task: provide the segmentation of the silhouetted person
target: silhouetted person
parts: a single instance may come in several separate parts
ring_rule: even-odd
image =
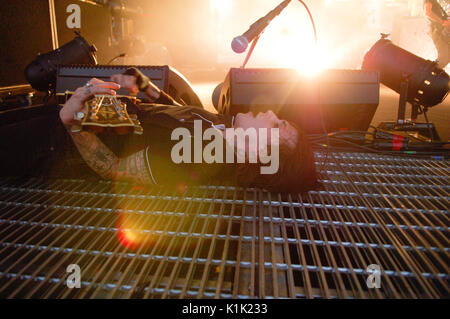
[[[425,0],[425,12],[430,22],[430,34],[432,38],[438,53],[438,64],[440,68],[445,68],[450,61],[450,26],[449,17],[447,13],[441,4],[445,1],[447,6],[449,5],[447,0]]]

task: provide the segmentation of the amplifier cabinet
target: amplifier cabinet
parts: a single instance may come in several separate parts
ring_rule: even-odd
[[[281,117],[296,122],[308,133],[322,133],[323,129],[321,117],[323,116],[324,123],[327,131],[353,130],[364,131],[368,129],[379,103],[379,90],[380,86],[379,73],[357,70],[326,70],[315,76],[305,76],[292,69],[248,69],[232,68],[229,72],[222,87],[217,109],[220,113],[234,115],[240,112],[263,112],[271,109]]]
[[[137,68],[144,74],[159,88],[170,95],[178,102],[182,104],[197,106],[202,107],[201,101],[186,78],[174,68],[166,65],[164,66],[133,66]],[[98,65],[96,66],[74,65],[59,67],[57,76],[56,91],[57,94],[63,94],[67,91],[73,91],[77,88],[86,84],[88,80],[94,77],[105,81],[109,81],[111,75],[122,73],[128,68],[132,66],[122,65]],[[119,89],[117,93],[123,95],[130,95],[125,89]],[[145,95],[139,91],[137,98],[145,99]]]

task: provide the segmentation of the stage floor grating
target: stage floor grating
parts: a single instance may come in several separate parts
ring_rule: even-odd
[[[450,161],[412,158],[364,153],[316,152],[316,162],[323,188],[303,194],[279,194],[230,186],[203,186],[187,188],[186,192],[155,186],[142,187],[129,184],[78,179],[0,178],[0,297],[9,298],[450,298],[450,216]],[[69,265],[79,266],[80,288],[68,288],[75,272]],[[379,276],[380,288],[368,288],[367,279]]]

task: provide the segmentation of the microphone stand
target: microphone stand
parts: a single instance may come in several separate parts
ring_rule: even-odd
[[[265,26],[262,29],[256,38],[252,41],[252,45],[241,67],[243,70],[246,66],[262,33],[266,30],[265,29],[273,19],[283,11],[290,2],[284,1],[274,9],[268,13],[265,17],[261,18],[253,24],[251,25],[249,30],[254,26],[263,23],[266,18],[269,18],[269,20]],[[305,8],[311,21],[312,26],[314,34],[315,42],[317,46],[318,41],[317,32],[314,20],[310,11],[308,7],[303,0],[298,0]]]
[[[252,42],[252,44],[247,54],[243,64],[241,67],[241,69],[244,69],[249,60],[251,55],[253,52],[254,48],[255,48],[258,41],[259,40],[261,35],[258,35]]]
[[[283,11],[290,2],[285,0],[274,9],[270,11],[267,15],[261,18],[257,21],[251,25],[249,30],[253,27],[258,26],[256,25],[262,24],[263,27],[258,35],[252,42],[252,44],[248,52],[243,64],[240,68],[244,69],[250,58],[262,33],[263,33],[271,21]],[[267,19],[269,21],[264,21]]]

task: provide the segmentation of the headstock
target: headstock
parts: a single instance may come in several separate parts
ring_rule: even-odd
[[[124,100],[126,99],[131,100],[136,103],[137,101],[136,97],[124,96],[100,95],[95,95],[94,97],[86,102],[86,113],[79,112],[74,115],[74,119],[75,121],[71,128],[72,132],[78,132],[82,130],[87,130],[96,132],[100,132],[106,129],[110,129],[119,134],[127,134],[132,132],[139,135],[143,134],[143,129],[136,115],[127,113],[127,105]]]

